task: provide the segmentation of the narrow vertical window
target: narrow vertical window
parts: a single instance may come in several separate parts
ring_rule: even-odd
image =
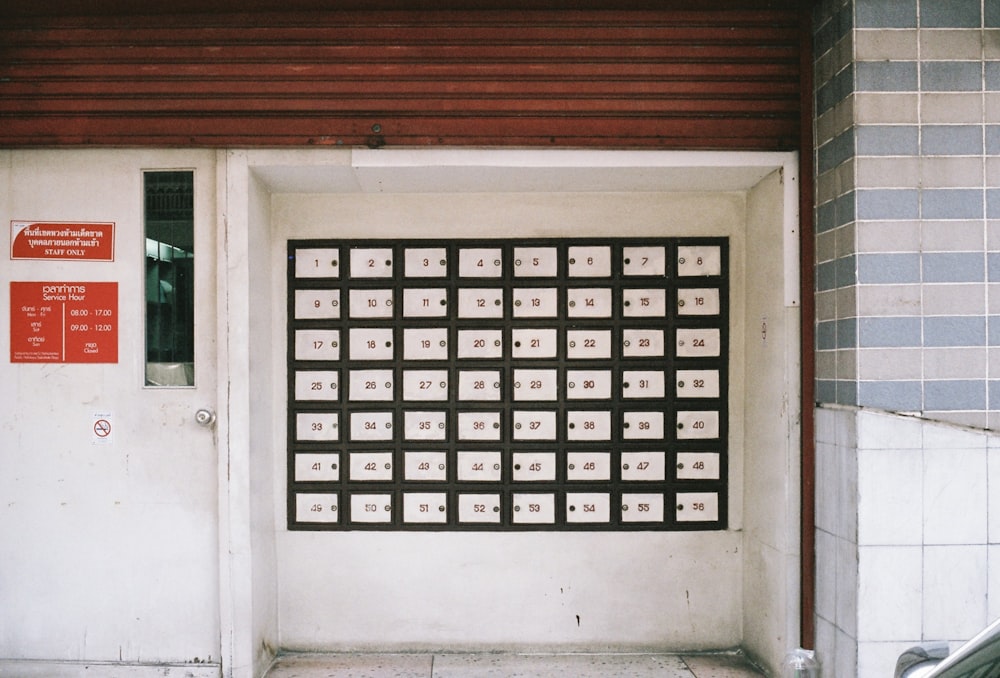
[[[193,386],[195,370],[194,359],[194,258],[193,171],[150,171],[144,173],[145,296],[146,306],[146,357],[145,382],[147,386]]]

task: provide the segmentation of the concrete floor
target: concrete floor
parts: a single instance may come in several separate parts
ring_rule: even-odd
[[[335,654],[291,654],[280,656],[265,678],[545,678],[566,676],[573,678],[617,678],[655,676],[659,678],[758,678],[765,675],[739,654],[676,655],[672,654],[512,654],[504,653],[368,654],[339,653]]]

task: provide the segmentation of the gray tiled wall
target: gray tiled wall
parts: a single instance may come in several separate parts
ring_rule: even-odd
[[[815,9],[816,135],[817,396],[820,402],[919,412],[927,416],[981,427],[1000,426],[1000,0],[825,0]]]

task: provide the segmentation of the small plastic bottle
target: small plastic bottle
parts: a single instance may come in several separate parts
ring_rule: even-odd
[[[813,650],[808,650],[801,648],[797,648],[787,653],[782,664],[782,669],[781,674],[782,678],[819,678],[820,674],[820,666]]]

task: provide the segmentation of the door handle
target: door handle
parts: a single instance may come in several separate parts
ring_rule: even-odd
[[[211,427],[216,421],[216,415],[214,411],[203,408],[197,410],[195,414],[195,421],[200,425],[207,427]]]

